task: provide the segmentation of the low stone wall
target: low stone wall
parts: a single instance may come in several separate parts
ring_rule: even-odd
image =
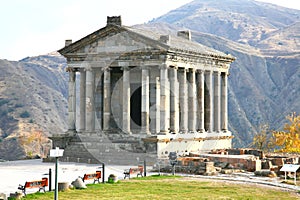
[[[178,172],[194,174],[211,175],[218,173],[225,173],[225,174],[237,172],[246,171],[254,172],[258,176],[263,176],[274,177],[279,176],[284,173],[279,171],[284,164],[299,164],[300,158],[299,160],[300,155],[269,155],[265,156],[262,151],[253,149],[232,149],[230,150],[226,149],[224,150],[217,150],[209,154],[191,153],[187,156],[178,158],[178,163],[176,166],[176,171]],[[171,166],[167,166],[162,169],[171,172],[172,170]]]
[[[190,161],[188,165],[182,165],[182,163],[180,160],[175,167],[176,174],[177,173],[193,174],[200,175],[215,175],[218,173],[215,167],[213,162],[196,162]],[[172,171],[172,166],[169,165],[162,168],[161,167],[161,171],[171,173]]]
[[[261,160],[257,157],[253,155],[230,155],[212,154],[202,154],[197,156],[201,157],[200,156],[204,159],[206,159],[213,162],[217,165],[221,164],[219,163],[224,163],[220,165],[225,167],[226,165],[231,168],[240,169],[253,172],[259,170],[261,170]],[[195,154],[192,155],[195,156]]]

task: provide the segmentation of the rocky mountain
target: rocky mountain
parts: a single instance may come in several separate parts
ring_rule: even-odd
[[[264,49],[268,46],[263,46],[264,40],[274,35],[277,35],[277,42],[273,43],[272,46],[284,46],[284,42],[292,38],[296,40],[289,41],[289,45],[293,44],[298,46],[298,49],[293,49],[299,51],[299,42],[294,38],[299,36],[299,31],[300,11],[286,8],[270,4],[259,2],[252,0],[228,0],[224,1],[216,0],[196,0],[170,12],[152,21],[153,22],[162,22],[190,29],[199,32],[208,33],[226,38],[236,42],[247,44]]]
[[[234,142],[234,146],[250,146],[253,135],[259,131],[258,129],[261,124],[269,124],[272,129],[280,129],[286,121],[284,117],[292,112],[300,113],[300,37],[300,11],[251,0],[228,0],[224,1],[214,0],[196,0],[153,20],[147,24],[138,26],[142,28],[156,29],[162,32],[167,32],[171,34],[175,34],[177,30],[188,29],[192,31],[192,39],[200,43],[213,48],[230,54],[237,58],[230,71],[229,84],[229,120],[230,128],[235,136]]]
[[[56,53],[42,56],[26,58],[17,62],[15,61],[0,60],[0,67],[1,71],[0,76],[0,159],[16,159],[38,155],[43,156],[51,147],[51,141],[47,138],[52,134],[57,133],[61,133],[66,130],[66,125],[67,99],[67,73],[65,73],[66,62],[64,58]]]
[[[236,60],[231,66],[229,80],[229,127],[234,135],[234,147],[247,146],[251,143],[253,135],[257,133],[259,125],[268,123],[272,129],[280,129],[285,122],[285,116],[293,112],[300,113],[300,30],[300,11],[281,7],[251,0],[196,0],[145,24],[135,26],[141,28],[163,33],[174,34],[179,30],[191,29],[192,33],[192,40],[234,56]],[[47,137],[55,133],[60,133],[66,130],[67,108],[67,93],[68,75],[65,71],[66,60],[56,53],[47,55],[27,58],[17,61],[0,60],[0,159],[17,159],[45,154],[52,144]]]

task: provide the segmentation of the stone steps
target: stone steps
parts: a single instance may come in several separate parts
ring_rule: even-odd
[[[147,160],[147,162],[155,163],[156,155],[152,154],[140,153],[134,152],[132,151],[138,150],[142,153],[142,149],[139,144],[140,139],[135,136],[129,135],[116,134],[112,134],[108,136],[105,134],[97,134],[79,134],[77,135],[69,141],[68,146],[65,148],[64,157],[60,160],[65,161],[73,162],[92,163],[99,163],[103,162],[107,164],[128,165],[137,165],[140,161]],[[113,139],[111,141],[109,137]]]

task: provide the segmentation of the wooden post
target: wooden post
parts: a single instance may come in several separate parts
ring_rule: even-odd
[[[145,178],[147,174],[146,173],[146,160],[144,160],[144,176]]]

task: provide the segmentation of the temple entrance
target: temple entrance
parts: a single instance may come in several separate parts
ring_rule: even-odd
[[[141,87],[134,87],[138,85],[135,85],[131,88],[137,88],[135,89],[134,89],[130,99],[130,109],[131,125],[132,129],[140,129],[141,125]]]

